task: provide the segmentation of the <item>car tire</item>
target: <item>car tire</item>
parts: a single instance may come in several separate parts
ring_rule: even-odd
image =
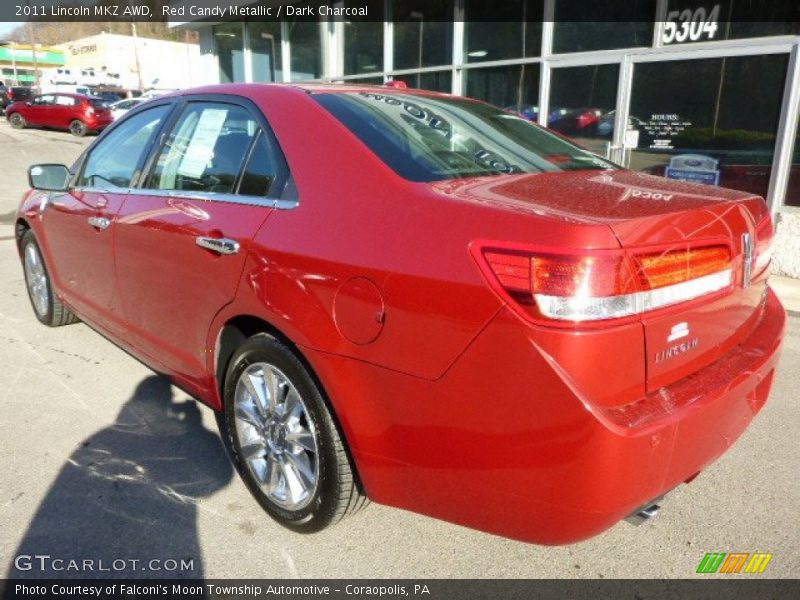
[[[25,118],[19,113],[12,113],[8,118],[9,121],[12,127],[16,129],[24,129],[27,125]]]
[[[32,231],[28,230],[23,236],[20,245],[22,256],[23,268],[28,296],[37,319],[42,323],[51,327],[56,327],[75,323],[79,321],[78,317],[62,304],[54,292],[50,276],[39,246]]]
[[[233,354],[226,372],[223,391],[224,409],[217,416],[221,434],[235,466],[249,490],[265,511],[282,526],[300,533],[312,533],[323,529],[362,508],[368,501],[361,491],[350,456],[320,388],[298,357],[286,344],[269,334],[258,334],[245,341]]]
[[[78,119],[72,121],[69,125],[69,130],[71,134],[77,137],[83,137],[88,133],[88,129],[85,123]]]

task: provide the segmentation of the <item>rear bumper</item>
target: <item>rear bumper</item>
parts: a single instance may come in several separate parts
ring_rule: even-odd
[[[87,128],[93,131],[97,130],[101,130],[108,126],[113,122],[113,118],[109,116],[110,117],[96,118],[91,118],[86,121]]]
[[[785,324],[785,312],[771,289],[767,294],[763,317],[749,337],[719,360],[688,378],[641,399],[640,405],[657,405],[661,413],[642,422],[594,408],[586,398],[581,398],[536,345],[533,335],[509,312],[503,309],[440,380],[429,383],[364,365],[350,370],[343,362],[334,367],[340,381],[350,373],[349,392],[333,390],[333,400],[347,392],[353,406],[337,406],[368,494],[375,500],[505,536],[536,543],[559,544],[579,541],[603,531],[652,499],[693,477],[730,447],[764,405],[771,386]]]

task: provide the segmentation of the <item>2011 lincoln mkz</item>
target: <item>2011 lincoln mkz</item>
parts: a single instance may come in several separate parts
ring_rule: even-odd
[[[300,532],[318,531],[363,506],[368,499],[528,542],[559,544],[585,539],[632,515],[651,516],[657,498],[694,477],[730,447],[765,403],[772,383],[785,323],[785,312],[767,283],[773,227],[764,199],[745,193],[646,175],[621,168],[546,130],[483,102],[394,86],[370,87],[229,84],[185,91],[142,104],[104,132],[71,167],[35,164],[15,225],[31,305],[41,323],[52,326],[83,321],[217,411],[221,432],[245,484],[262,507],[281,524]]]

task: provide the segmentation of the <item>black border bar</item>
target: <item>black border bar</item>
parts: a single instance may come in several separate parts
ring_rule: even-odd
[[[345,0],[339,3],[332,0],[39,0],[1,0],[0,5],[0,21],[15,22],[39,21],[44,22],[80,21],[85,22],[129,21],[144,22],[180,22],[225,21],[330,20],[414,22],[452,22],[455,16],[453,0],[399,0],[390,3],[390,14],[385,14],[383,0]],[[691,15],[701,7],[706,15],[711,14],[715,6],[719,22],[751,22],[800,23],[800,3],[788,0],[668,0],[668,13],[679,14],[688,10]],[[657,0],[555,0],[553,21],[572,22],[655,22]],[[504,0],[497,2],[486,0],[464,0],[465,14],[462,19],[468,22],[519,22],[523,13],[530,22],[541,22],[544,17],[544,0]]]
[[[723,578],[714,577],[680,580],[626,580],[622,579],[572,580],[463,580],[419,579],[376,580],[354,579],[310,580],[288,579],[269,580],[199,579],[124,579],[0,580],[0,590],[4,599],[37,599],[82,600],[92,598],[107,600],[151,599],[204,600],[228,599],[243,600],[269,599],[280,600],[312,599],[355,600],[375,599],[386,600],[470,600],[474,599],[531,600],[604,600],[679,598],[683,600],[739,599],[743,598],[780,600],[800,597],[800,582],[793,580],[762,579],[759,575],[734,575]]]

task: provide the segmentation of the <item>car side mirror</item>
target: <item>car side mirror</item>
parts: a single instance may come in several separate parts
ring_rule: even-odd
[[[30,187],[37,190],[48,191],[58,191],[62,192],[67,190],[70,177],[69,169],[65,165],[57,164],[41,164],[31,166],[28,171],[28,178]]]

